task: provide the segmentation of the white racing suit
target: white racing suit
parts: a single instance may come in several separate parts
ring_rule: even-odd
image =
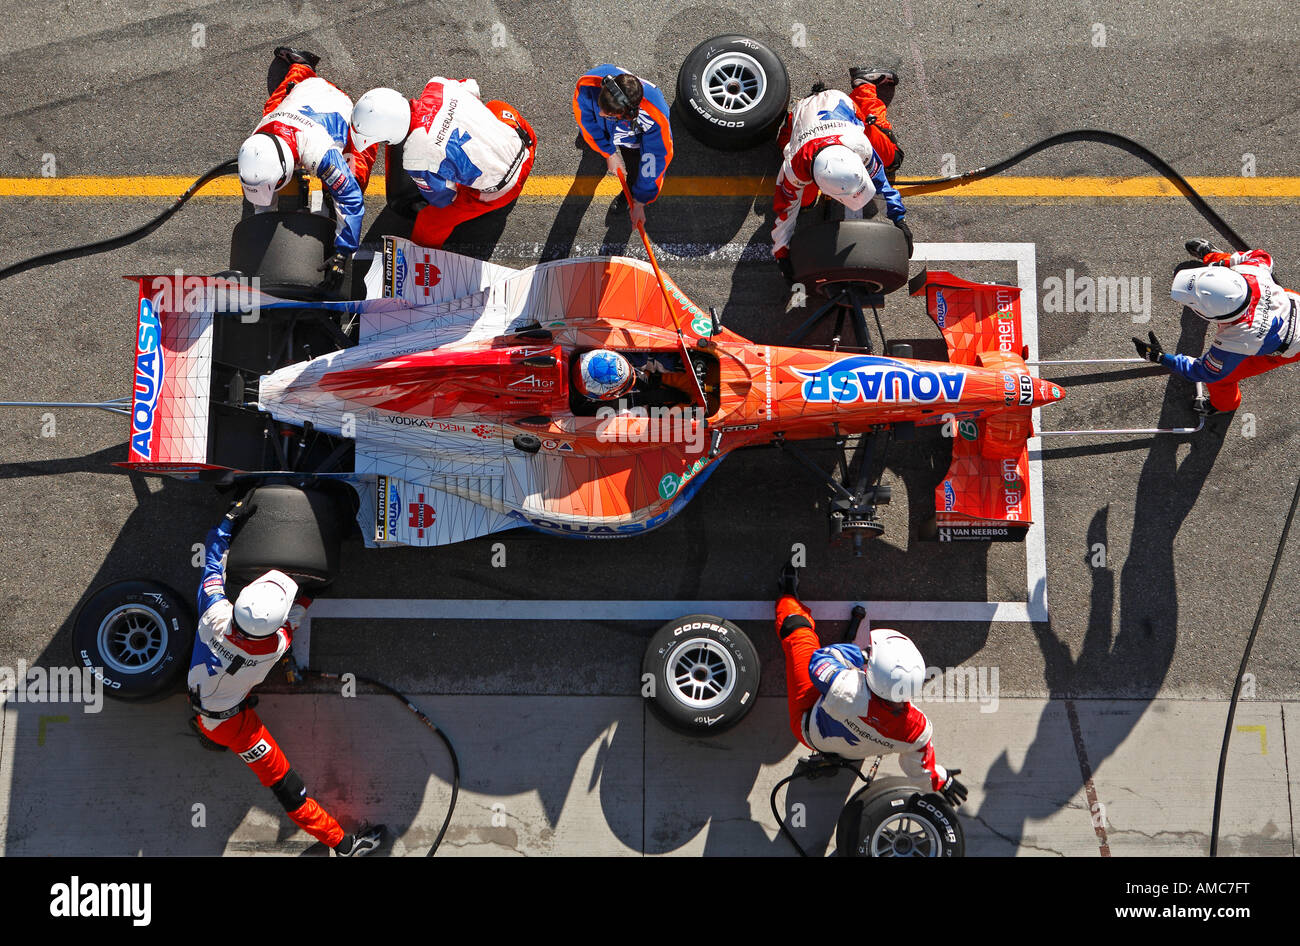
[[[288,144],[299,169],[318,177],[329,192],[337,212],[336,251],[346,254],[355,251],[361,239],[361,225],[364,213],[363,179],[360,183],[348,158],[353,152],[349,136],[353,102],[345,93],[324,79],[313,76],[296,83],[282,102],[263,118],[254,130],[275,135]],[[372,149],[363,156],[356,156],[357,172],[367,179],[376,152]],[[276,209],[274,199],[270,206],[257,208],[259,212]]]
[[[310,599],[300,596],[295,602],[284,625],[268,638],[246,638],[233,623],[233,606],[224,592],[225,557],[231,538],[231,522],[225,520],[207,534],[204,567],[198,594],[199,620],[187,683],[196,722],[208,739],[235,752],[254,772],[263,786],[269,787],[292,821],[327,846],[336,847],[345,836],[338,821],[307,795],[305,784],[249,703],[250,690],[262,682],[291,646],[292,636],[305,615]]]
[[[1220,411],[1233,411],[1240,405],[1241,397],[1238,381],[1300,359],[1300,295],[1282,287],[1273,279],[1271,255],[1259,249],[1238,253],[1211,253],[1204,258],[1208,265],[1225,265],[1246,279],[1250,293],[1246,306],[1235,319],[1216,323],[1215,335],[1210,348],[1200,358],[1168,353],[1161,357],[1160,363],[1188,380],[1207,384],[1212,405]]]
[[[831,145],[845,145],[861,158],[878,194],[886,201],[886,214],[892,222],[905,217],[905,208],[898,192],[886,178],[884,166],[872,147],[862,122],[850,97],[840,90],[827,89],[795,103],[788,119],[789,140],[784,149],[784,159],[777,180],[774,200],[775,222],[772,233],[774,256],[779,259],[788,254],[788,247],[801,206],[812,201],[817,192],[812,173],[813,161],[818,152]],[[804,194],[808,187],[814,188],[810,195]]]

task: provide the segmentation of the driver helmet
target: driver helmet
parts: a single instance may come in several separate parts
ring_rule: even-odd
[[[1243,276],[1223,266],[1190,267],[1175,274],[1171,288],[1171,299],[1190,308],[1203,318],[1212,321],[1227,320],[1241,313],[1249,302],[1251,294],[1249,285]]]
[[[911,702],[920,696],[926,673],[925,663],[918,649],[911,639],[893,629],[879,628],[871,631],[869,640],[868,659],[865,670],[868,687],[877,697],[890,702]]]
[[[289,145],[278,136],[267,132],[257,132],[244,141],[238,153],[238,169],[241,186],[245,197],[254,206],[265,207],[270,205],[276,192],[289,183],[296,165],[296,161]]]
[[[584,396],[593,400],[614,400],[627,393],[635,385],[636,375],[631,364],[625,356],[607,349],[596,349],[580,356],[576,383],[579,391]]]
[[[240,632],[249,638],[264,638],[273,635],[286,621],[298,591],[298,584],[282,571],[271,570],[244,588],[235,602],[233,612],[234,623]]]
[[[862,160],[855,151],[844,145],[829,145],[818,152],[814,158],[812,169],[814,182],[823,193],[841,203],[850,210],[860,210],[876,195],[876,188]]]
[[[394,145],[402,143],[409,134],[412,111],[410,102],[399,91],[381,86],[364,93],[357,101],[352,111],[350,123],[352,144],[355,150],[360,152],[381,141]]]

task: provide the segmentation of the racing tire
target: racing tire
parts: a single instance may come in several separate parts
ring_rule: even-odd
[[[514,436],[512,444],[516,449],[524,453],[531,454],[535,454],[541,449],[542,443],[541,439],[535,435],[526,433],[522,433]]]
[[[964,833],[955,810],[940,794],[923,791],[906,778],[891,777],[876,779],[852,797],[841,812],[836,831],[837,855],[848,857],[964,857]]]
[[[906,240],[901,231],[890,222],[872,219],[821,222],[797,230],[789,244],[789,255],[795,283],[801,283],[809,290],[829,295],[833,287],[856,284],[872,292],[891,293],[908,282],[909,258]]]
[[[335,222],[327,215],[305,212],[274,211],[250,215],[235,225],[231,240],[230,269],[260,280],[260,289],[287,299],[320,300],[328,296],[320,267],[333,252],[335,237]]]
[[[675,103],[684,127],[703,144],[722,150],[737,150],[749,148],[775,136],[787,113],[790,91],[787,71],[779,56],[765,45],[747,36],[728,34],[705,40],[687,55],[678,73]]]
[[[737,724],[755,705],[761,671],[757,652],[747,635],[731,622],[711,615],[693,614],[668,622],[654,634],[647,645],[642,664],[642,689],[654,713],[669,727],[683,733],[699,736],[722,732]]]
[[[166,694],[188,666],[196,627],[191,610],[177,593],[165,585],[150,580],[130,580],[113,583],[97,590],[78,611],[73,628],[73,644],[77,662],[92,671],[102,682],[104,694],[118,700],[139,701]]]
[[[335,495],[319,489],[303,488],[281,483],[272,483],[257,487],[244,498],[255,510],[236,532],[228,553],[226,569],[228,582],[247,584],[273,569],[289,575],[305,590],[317,590],[331,583],[338,572],[343,512]]]

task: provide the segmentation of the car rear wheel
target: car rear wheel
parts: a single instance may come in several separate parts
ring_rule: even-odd
[[[757,693],[761,670],[757,653],[751,641],[736,625],[719,617],[697,614],[667,622],[651,639],[644,654],[642,671],[643,692],[655,713],[670,727],[689,734],[698,735],[720,732],[734,726],[752,709]]]
[[[700,44],[687,55],[677,77],[676,103],[683,124],[699,140],[712,147],[725,150],[737,150],[752,147],[775,135],[785,117],[789,100],[789,81],[785,66],[774,51],[748,36],[733,34],[715,37]]]
[[[245,585],[271,570],[278,570],[290,576],[305,590],[315,590],[331,583],[337,575],[344,514],[342,504],[335,494],[320,489],[299,487],[282,483],[271,483],[256,487],[244,500],[256,509],[240,528],[232,542],[227,560],[227,579],[231,582]]]
[[[890,222],[877,219],[823,221],[800,229],[791,238],[789,253],[795,283],[800,283],[808,290],[829,294],[836,286],[859,285],[871,292],[889,293],[902,287],[908,281],[909,259],[906,240],[901,231]]]
[[[80,609],[74,622],[73,643],[78,662],[93,672],[101,681],[106,695],[123,700],[141,700],[157,695],[164,695],[187,666],[194,639],[195,623],[189,608],[181,597],[169,587],[153,581],[133,580],[114,583],[97,590]]]
[[[235,225],[231,241],[230,269],[248,277],[257,277],[262,291],[287,299],[319,300],[327,296],[320,267],[333,251],[336,224],[329,216],[306,212],[272,211],[248,216]]]

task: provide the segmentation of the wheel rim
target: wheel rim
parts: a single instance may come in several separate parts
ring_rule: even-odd
[[[940,855],[941,846],[939,832],[929,821],[909,812],[896,812],[887,817],[872,833],[869,843],[870,857],[936,857]]]
[[[101,622],[97,636],[98,651],[107,668],[119,674],[142,674],[154,668],[163,658],[166,652],[168,630],[164,618],[153,608],[137,604],[129,604],[113,609]]]
[[[668,670],[668,681],[675,697],[682,703],[696,710],[708,710],[718,707],[730,697],[735,688],[737,675],[734,659],[726,649],[717,642],[707,638],[695,638],[679,643],[671,652],[666,663]]]
[[[715,109],[728,114],[741,114],[754,108],[762,99],[767,89],[767,78],[765,70],[753,57],[742,53],[732,52],[718,57],[710,62],[703,75],[702,88],[704,96]]]

